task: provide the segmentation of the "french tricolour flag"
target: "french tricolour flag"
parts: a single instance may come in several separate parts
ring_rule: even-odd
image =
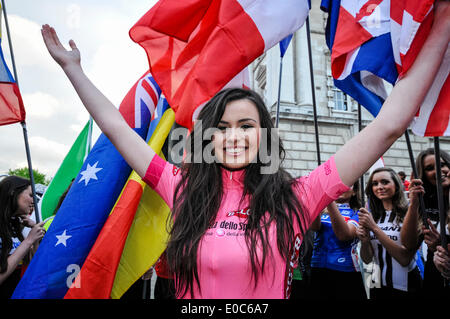
[[[265,0],[161,0],[130,29],[130,37],[144,48],[148,56],[151,71],[169,103],[176,113],[176,123],[186,127],[191,127],[195,109],[207,101],[228,84],[231,80],[257,57],[302,26],[309,12],[308,0],[285,0],[281,1]]]
[[[405,73],[413,63],[430,30],[433,19],[433,0],[369,0],[365,1],[345,0],[322,0],[321,8],[329,14],[326,32],[327,43],[331,51],[331,67],[336,87],[351,96],[368,109],[373,116],[377,115],[387,95],[384,86],[383,80],[395,85],[396,81]],[[449,127],[450,102],[448,90],[449,56],[447,52],[446,59],[430,91],[412,124],[412,129],[415,134],[429,136],[448,135]]]

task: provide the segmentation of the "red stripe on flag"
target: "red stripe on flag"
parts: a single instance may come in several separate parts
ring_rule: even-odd
[[[134,180],[129,180],[122,194],[103,227],[97,239],[72,286],[67,292],[64,299],[106,299],[110,298],[111,290],[114,282],[115,276],[125,243],[143,192],[143,188],[140,183]]]
[[[24,106],[20,92],[18,87],[16,83],[6,82],[0,82],[0,125],[5,125],[24,121],[26,114]]]
[[[142,86],[144,89],[150,96],[154,104],[155,109],[158,101],[158,98],[154,90],[148,82],[144,80],[143,82],[142,80]]]
[[[433,21],[434,16],[432,11],[422,22],[406,55],[401,55],[401,59],[402,63],[401,69],[399,72],[399,76],[401,77],[407,72],[414,62],[422,47],[431,29]]]
[[[354,17],[346,10],[342,6],[340,7],[338,25],[336,31],[335,39],[333,44],[331,57],[332,61],[331,67],[333,76],[336,79],[340,77],[346,65],[347,54],[352,51],[368,40],[372,38],[372,35],[362,27]]]
[[[431,113],[428,121],[426,130],[424,136],[443,136],[444,132],[446,131],[449,124],[450,110],[450,83],[448,76],[441,90],[437,101]]]
[[[153,76],[160,87],[169,103],[176,113],[176,123],[189,128],[192,124],[192,116],[195,108],[212,97],[246,66],[263,53],[265,46],[264,41],[254,22],[237,1],[211,1],[206,11],[202,10],[202,14],[194,19],[188,15],[189,10],[179,10],[184,6],[183,1],[170,1],[160,0],[158,4],[143,16],[130,31],[131,38],[142,46],[146,51]],[[174,28],[180,25],[189,25],[189,30],[182,34],[178,34],[176,30],[172,30],[170,26]],[[192,1],[191,4],[204,8],[205,0]],[[165,19],[170,19],[174,24],[158,25]],[[188,33],[189,37],[187,42],[178,39],[185,38]],[[193,21],[199,22],[197,26],[193,28]],[[172,14],[177,15],[177,21],[173,19]]]

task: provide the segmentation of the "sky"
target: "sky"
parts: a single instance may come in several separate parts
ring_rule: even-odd
[[[17,78],[27,114],[26,121],[33,169],[37,169],[48,177],[53,177],[72,144],[90,117],[64,73],[49,55],[41,36],[40,31],[42,24],[49,24],[55,28],[63,44],[69,49],[68,42],[72,38],[81,52],[81,64],[86,74],[111,102],[118,107],[123,98],[131,87],[148,68],[147,58],[143,49],[129,38],[128,31],[154,4],[157,0],[71,0],[5,0],[9,26],[17,73]],[[6,174],[8,170],[27,166],[24,138],[21,124],[0,126],[0,175]],[[2,15],[2,48],[7,64],[13,74],[13,70],[4,17]],[[93,146],[101,132],[95,125],[92,142]]]

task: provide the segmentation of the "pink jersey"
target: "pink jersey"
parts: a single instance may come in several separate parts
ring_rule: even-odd
[[[294,225],[296,235],[295,242],[296,251],[292,255],[291,261],[287,261],[279,254],[276,243],[276,227],[275,222],[270,228],[269,239],[273,244],[273,258],[269,258],[265,266],[264,273],[258,278],[258,285],[254,288],[248,249],[246,244],[244,235],[248,213],[248,198],[239,204],[242,197],[244,170],[231,172],[222,168],[223,187],[224,191],[222,202],[215,221],[211,228],[207,230],[200,243],[197,262],[201,294],[194,280],[194,295],[187,294],[186,298],[273,299],[288,298],[290,293],[290,283],[292,279],[292,271],[297,259],[301,241],[299,225]],[[304,229],[308,229],[312,222],[326,206],[350,188],[343,184],[338,174],[333,157],[317,168],[308,175],[298,179],[294,190],[302,203],[306,222]],[[181,177],[178,168],[155,155],[143,180],[156,191],[172,209],[174,190]]]

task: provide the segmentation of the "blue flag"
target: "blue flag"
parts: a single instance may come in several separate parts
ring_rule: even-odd
[[[88,254],[132,170],[105,135],[102,134],[90,152],[48,231],[44,237],[24,276],[13,294],[12,299],[40,299],[63,298],[79,272]],[[131,89],[125,97],[120,106],[119,110],[127,122],[142,138],[146,138],[150,119],[160,95],[161,91],[149,73],[146,73]]]

